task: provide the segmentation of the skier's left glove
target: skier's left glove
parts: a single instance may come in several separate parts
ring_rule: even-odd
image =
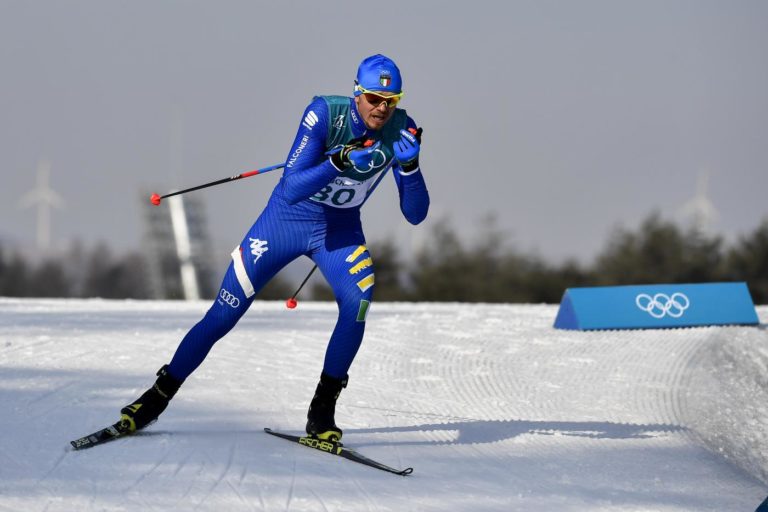
[[[421,137],[423,130],[422,128],[415,129],[411,128],[407,130],[400,130],[401,138],[393,144],[393,149],[396,158],[405,173],[411,172],[415,170],[419,167],[418,159],[420,150]]]
[[[365,169],[371,166],[372,161],[381,145],[381,141],[376,141],[375,145],[373,140],[361,137],[350,141],[346,145],[337,147],[326,153],[330,157],[330,161],[339,172],[342,172],[348,168],[354,166],[359,169]]]

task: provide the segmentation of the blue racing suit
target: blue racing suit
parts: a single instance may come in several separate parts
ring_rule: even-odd
[[[375,279],[373,262],[367,248],[360,220],[360,208],[384,175],[391,169],[400,197],[400,209],[409,223],[418,224],[427,216],[429,197],[420,168],[405,173],[394,158],[392,144],[401,137],[398,130],[417,127],[415,123],[402,109],[397,109],[384,127],[377,131],[368,130],[360,117],[353,98],[338,96],[320,96],[314,98],[305,111],[280,181],[275,188],[266,207],[232,254],[232,260],[225,275],[217,297],[203,318],[183,338],[168,368],[171,376],[183,381],[200,365],[216,342],[232,329],[249,307],[256,293],[286,265],[304,254],[315,262],[332,288],[339,308],[339,316],[327,347],[323,369],[326,374],[340,379],[345,377],[362,341],[366,318],[372,299]],[[349,168],[341,172],[328,160],[327,151],[362,136],[382,142],[376,157],[365,169]]]

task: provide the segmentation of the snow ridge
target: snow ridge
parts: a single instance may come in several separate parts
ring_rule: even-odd
[[[691,364],[690,385],[686,398],[685,420],[704,444],[714,452],[737,464],[768,485],[768,379],[768,332],[765,322],[767,308],[758,308],[763,323],[758,328],[742,327],[729,327],[716,329]]]
[[[155,371],[170,358],[183,334],[205,313],[208,303],[81,300],[0,300],[0,511],[162,511],[515,511],[698,511],[753,510],[766,496],[768,354],[765,329],[743,327],[591,332],[559,331],[552,327],[558,307],[547,305],[436,304],[375,303],[370,313],[365,339],[336,412],[347,445],[394,467],[414,467],[414,474],[404,479],[271,438],[262,427],[300,433],[336,315],[336,304],[306,302],[289,312],[281,302],[257,302],[184,385],[158,423],[138,435],[75,453],[67,442],[114,421],[120,408],[152,384]],[[768,308],[758,310],[765,320]]]

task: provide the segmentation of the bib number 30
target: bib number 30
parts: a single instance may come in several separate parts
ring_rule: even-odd
[[[335,189],[332,186],[328,185],[321,190],[312,197],[314,200],[325,203],[329,203],[339,207],[346,205],[352,201],[355,195],[356,190],[349,188],[343,188]]]
[[[366,195],[368,182],[363,182],[339,177],[331,182],[318,192],[311,197],[312,200],[337,208],[351,208],[360,205],[364,200]]]

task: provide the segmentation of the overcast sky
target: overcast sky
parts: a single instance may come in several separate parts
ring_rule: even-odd
[[[730,241],[755,229],[768,211],[768,1],[550,1],[446,2],[426,1],[350,2],[242,1],[0,1],[0,241],[30,247],[35,242],[35,210],[19,208],[19,197],[33,188],[39,161],[51,161],[51,185],[67,202],[53,220],[54,244],[65,248],[75,237],[89,244],[103,239],[119,250],[138,250],[142,232],[140,208],[149,203],[139,194],[184,188],[285,160],[305,107],[315,94],[351,94],[357,64],[367,55],[383,52],[400,64],[406,93],[401,105],[425,129],[421,164],[432,198],[432,217],[422,226],[410,228],[400,216],[394,182],[389,176],[363,209],[368,241],[394,236],[405,250],[422,242],[437,218],[448,218],[470,242],[488,213],[495,214],[512,247],[537,253],[556,263],[572,256],[587,263],[603,246],[615,226],[633,228],[654,210],[676,221],[681,207],[695,195],[698,176],[709,175],[709,196],[719,214],[713,227]],[[203,191],[215,246],[225,257],[251,225],[279,177],[278,172]]]

